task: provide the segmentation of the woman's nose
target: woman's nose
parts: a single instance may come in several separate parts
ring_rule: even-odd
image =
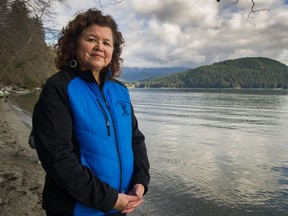
[[[100,41],[97,41],[94,47],[95,50],[98,50],[103,51],[104,46],[103,45]]]

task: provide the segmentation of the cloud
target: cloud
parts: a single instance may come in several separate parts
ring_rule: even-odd
[[[239,0],[238,4],[233,4],[234,1],[222,1],[220,4],[215,1],[185,0],[152,0],[148,1],[136,0],[125,0],[118,4],[116,0],[101,0],[101,6],[105,14],[110,14],[115,18],[126,41],[126,45],[123,52],[124,66],[147,67],[169,67],[176,66],[191,67],[191,68],[228,59],[252,56],[262,56],[272,58],[280,61],[288,65],[288,40],[286,28],[288,30],[288,12],[287,1],[283,0],[258,0],[254,9],[268,8],[270,11],[263,11],[251,14],[249,19],[248,16],[252,5],[250,1]],[[58,25],[64,26],[67,22],[78,9],[82,10],[91,7],[100,7],[99,1],[94,0],[85,0],[86,3],[73,0],[70,5],[70,10],[59,8]]]

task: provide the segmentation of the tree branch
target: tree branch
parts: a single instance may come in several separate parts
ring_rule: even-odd
[[[109,2],[105,5],[114,5],[122,3],[124,0],[117,0],[117,1],[113,3],[114,2],[108,1]],[[98,5],[99,3],[100,8],[104,8],[101,0],[98,0]]]
[[[269,12],[271,9],[267,8],[265,8],[255,9],[255,5],[256,5],[254,1],[255,0],[250,0],[252,4],[250,11],[249,15],[248,13],[248,18],[251,18],[251,14],[258,12],[265,11]],[[240,1],[238,0],[236,0],[232,3],[235,4],[236,4]],[[221,2],[221,0],[216,0],[217,2]]]
[[[255,5],[255,4],[254,0],[251,0],[252,4],[250,13],[248,14],[248,18],[250,18],[250,16],[253,12],[254,13],[262,11],[267,11],[268,13],[271,9],[266,8],[264,9],[265,8],[259,9],[254,10],[256,9],[254,9]],[[239,0],[236,1],[238,2]]]

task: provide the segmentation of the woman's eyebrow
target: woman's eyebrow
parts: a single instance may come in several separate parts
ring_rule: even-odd
[[[97,36],[92,33],[87,33],[89,34],[86,34],[83,36],[90,37],[98,38],[98,36]],[[103,40],[112,42],[114,40],[109,38],[104,38]]]
[[[89,34],[84,34],[84,36],[89,37],[95,37],[96,39],[97,36],[91,33],[87,33]]]

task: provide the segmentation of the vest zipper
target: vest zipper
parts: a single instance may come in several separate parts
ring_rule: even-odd
[[[119,143],[117,135],[117,132],[115,126],[115,121],[114,121],[112,113],[108,104],[106,101],[106,100],[103,93],[104,83],[103,86],[102,90],[100,90],[99,85],[97,85],[100,92],[107,108],[112,120],[112,125],[114,130],[115,138],[116,145],[119,162],[120,172],[120,179],[119,192],[122,192],[122,164],[119,147]],[[105,119],[106,123],[106,125],[109,137],[111,135],[110,132],[110,126],[108,116],[104,108],[98,98],[97,100],[99,104]]]
[[[112,113],[111,112],[110,108],[104,97],[105,96],[103,96],[106,106],[109,112],[113,123],[113,127],[114,131],[116,144],[118,156],[120,169],[120,181],[119,192],[122,192],[122,163],[120,154],[119,145],[117,134],[116,127],[115,129],[115,124]]]
[[[100,101],[99,100],[98,98],[97,101],[100,107],[106,123],[106,125],[108,136],[111,136],[110,127],[108,116]]]

